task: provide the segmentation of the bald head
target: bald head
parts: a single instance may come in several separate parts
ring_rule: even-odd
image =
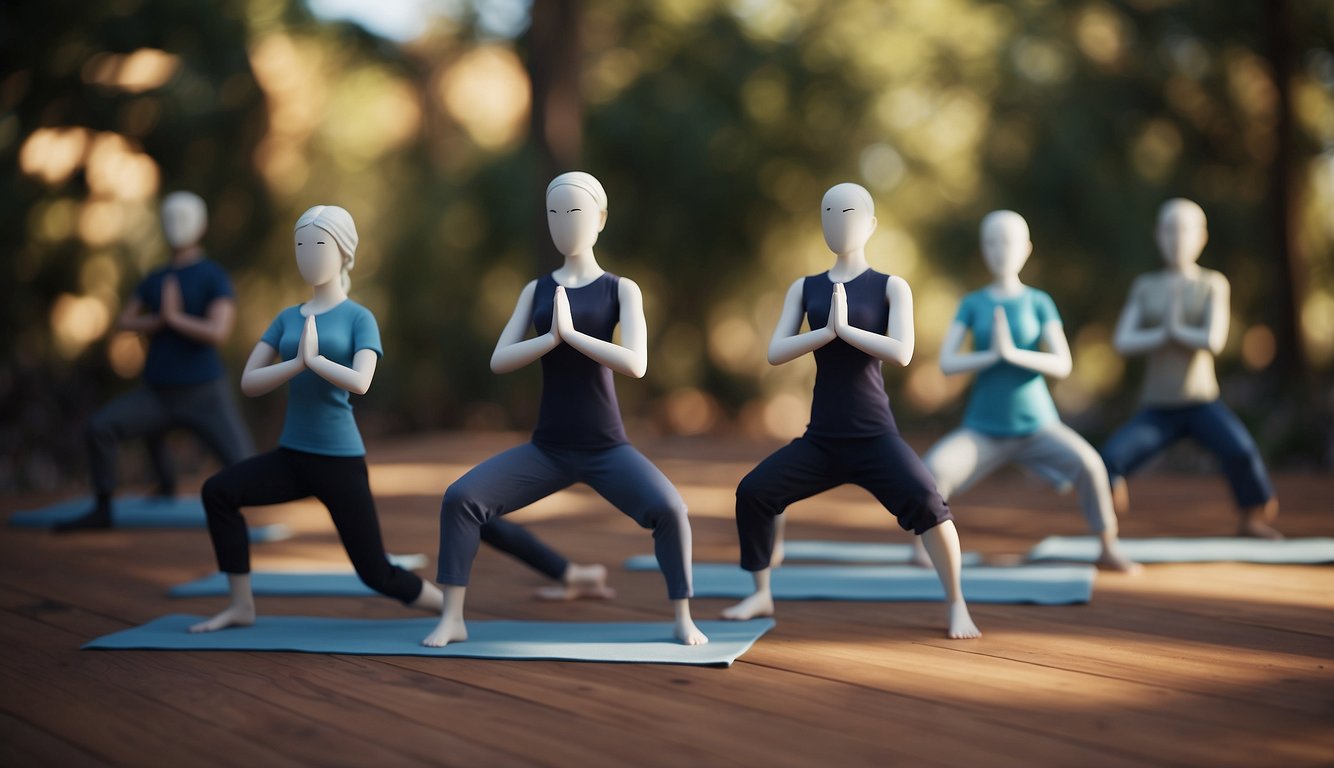
[[[1001,279],[1016,279],[1032,251],[1029,227],[1022,216],[1011,210],[998,210],[985,215],[980,226],[980,237],[984,260],[994,277]]]
[[[869,192],[863,186],[853,183],[840,183],[830,188],[823,197],[821,207],[822,224],[826,243],[833,252],[841,255],[862,249],[878,224],[874,214],[874,202]]]
[[[1165,202],[1159,209],[1155,238],[1167,267],[1179,270],[1188,269],[1196,263],[1208,239],[1207,220],[1203,209],[1195,202],[1182,198],[1174,198]]]

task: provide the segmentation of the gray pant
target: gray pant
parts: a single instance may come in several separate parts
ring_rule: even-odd
[[[168,487],[174,484],[170,462],[162,447],[162,435],[170,429],[179,427],[191,431],[203,441],[225,466],[230,466],[254,454],[251,438],[241,418],[225,378],[190,386],[156,388],[144,385],[104,406],[89,421],[85,431],[93,489],[100,495],[112,493],[116,483],[119,442],[142,437],[149,439],[150,455],[161,486]]]
[[[602,450],[545,449],[529,442],[499,454],[478,465],[449,486],[442,501],[437,582],[445,585],[467,586],[471,567],[478,549],[481,527],[491,520],[531,504],[577,482],[584,482],[642,527],[652,529],[657,559],[667,584],[669,599],[681,599],[691,597],[691,532],[684,500],[661,471],[629,444]]]
[[[955,430],[940,440],[924,457],[925,464],[936,480],[939,493],[948,501],[953,494],[964,491],[1005,464],[1013,462],[1024,466],[1063,490],[1074,484],[1082,510],[1090,530],[1097,533],[1118,531],[1112,503],[1107,471],[1098,452],[1076,432],[1060,422],[1055,422],[1029,435],[1010,437],[990,436],[965,427]]]

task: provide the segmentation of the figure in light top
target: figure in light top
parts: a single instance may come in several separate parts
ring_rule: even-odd
[[[450,485],[442,500],[438,581],[444,588],[444,608],[438,626],[421,642],[436,647],[468,639],[462,611],[471,568],[485,524],[578,482],[584,482],[643,527],[652,530],[656,554],[675,613],[674,636],[682,644],[697,645],[708,641],[691,619],[691,533],[685,502],[663,473],[629,443],[623,427],[613,383],[613,372],[640,378],[647,369],[647,330],[640,289],[633,281],[602,270],[592,250],[608,218],[608,200],[602,185],[588,173],[570,171],[553,179],[546,192],[548,223],[553,242],[566,259],[560,268],[525,285],[490,361],[494,373],[510,372],[541,359],[543,382],[538,422],[531,441],[486,460]],[[621,344],[613,342],[613,331],[620,325]],[[525,339],[530,325],[535,335]]]
[[[723,612],[724,618],[742,620],[774,613],[771,578],[779,522],[788,505],[848,482],[865,488],[896,517],[900,526],[921,535],[947,594],[949,638],[971,638],[981,635],[969,614],[960,586],[960,546],[950,511],[920,459],[900,436],[883,386],[882,362],[906,367],[914,352],[912,293],[905,280],[870,269],[863,249],[877,225],[871,196],[862,186],[843,182],[826,191],[821,206],[824,237],[836,260],[828,271],[796,280],[788,291],[769,348],[769,363],[778,365],[811,353],[818,364],[810,421],[805,434],[765,459],[741,481],[736,492],[736,516],[742,568],[753,573],[755,593]],[[811,330],[801,332],[803,319]]]
[[[1074,485],[1089,529],[1101,539],[1102,550],[1097,564],[1110,570],[1133,571],[1139,567],[1122,554],[1106,471],[1096,450],[1074,431],[1061,422],[1044,377],[1064,378],[1072,371],[1072,358],[1060,315],[1048,293],[1022,284],[1018,278],[1033,249],[1027,222],[1014,211],[994,211],[983,219],[980,232],[983,258],[994,279],[990,285],[965,296],[941,346],[940,367],[947,374],[976,372],[962,426],[941,439],[924,457],[942,495],[949,500],[1007,463],[1019,463],[1063,489]],[[971,335],[971,350],[965,346]]]
[[[347,297],[359,239],[351,214],[338,206],[311,207],[295,222],[294,241],[297,266],[303,280],[313,288],[310,301],[281,310],[256,344],[245,366],[240,386],[247,396],[260,396],[288,383],[288,405],[278,448],[223,470],[206,481],[201,492],[218,567],[229,578],[230,604],[224,611],[190,628],[193,633],[253,624],[255,618],[246,523],[240,508],[284,503],[313,496],[326,506],[357,574],[369,588],[417,608],[437,612],[442,606],[441,593],[434,585],[390,562],[385,552],[369,482],[364,447],[353,413],[350,394],[366,394],[383,351],[378,326],[372,311]]]
[[[1101,448],[1119,508],[1128,507],[1127,476],[1181,437],[1191,437],[1217,456],[1241,514],[1239,535],[1271,539],[1283,538],[1271,525],[1278,513],[1278,503],[1257,446],[1237,416],[1221,400],[1213,359],[1226,345],[1230,316],[1230,285],[1220,272],[1200,267],[1197,263],[1209,236],[1204,211],[1193,201],[1178,198],[1165,202],[1158,214],[1156,240],[1165,264],[1164,269],[1142,275],[1134,282],[1115,331],[1114,346],[1123,355],[1144,355],[1148,358],[1139,412]]]

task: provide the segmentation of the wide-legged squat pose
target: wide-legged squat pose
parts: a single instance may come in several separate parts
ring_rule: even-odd
[[[465,592],[482,529],[489,522],[578,482],[584,482],[643,527],[652,529],[656,554],[675,612],[675,638],[687,645],[704,644],[708,638],[694,625],[689,612],[691,535],[685,502],[660,470],[629,444],[623,428],[611,372],[642,378],[647,368],[647,333],[640,290],[633,281],[605,272],[594,258],[593,247],[607,220],[607,197],[600,183],[588,173],[572,172],[558,176],[547,188],[548,223],[555,246],[566,257],[562,267],[526,285],[492,355],[491,368],[496,374],[512,371],[541,358],[543,384],[538,423],[530,442],[502,453],[473,468],[448,488],[442,501],[438,581],[444,588],[444,607],[438,627],[422,641],[426,646],[441,646],[468,638],[463,616]],[[612,343],[613,331],[620,324],[622,344]],[[530,324],[537,335],[525,340]]]
[[[995,280],[989,286],[965,296],[943,342],[939,365],[946,374],[977,372],[962,426],[939,441],[924,457],[942,496],[949,500],[1010,461],[1023,465],[1062,488],[1074,485],[1089,528],[1102,539],[1100,567],[1131,572],[1138,567],[1120,551],[1107,473],[1096,450],[1061,421],[1043,376],[1063,378],[1071,372],[1072,359],[1060,316],[1049,294],[1022,284],[1018,275],[1033,250],[1028,227],[1022,216],[1009,210],[989,213],[980,224],[983,257]],[[965,350],[965,334],[972,334],[972,351]]]
[[[1208,238],[1206,215],[1194,201],[1173,198],[1160,207],[1155,237],[1166,268],[1140,276],[1133,284],[1116,329],[1114,345],[1122,355],[1147,355],[1147,364],[1140,411],[1108,440],[1102,450],[1118,507],[1128,507],[1127,477],[1156,454],[1183,437],[1193,438],[1217,456],[1241,514],[1239,535],[1278,539],[1282,535],[1270,525],[1278,513],[1278,503],[1257,446],[1237,416],[1221,401],[1213,359],[1226,345],[1230,316],[1230,284],[1224,275],[1196,264]]]
[[[313,496],[326,506],[357,574],[369,588],[415,607],[435,611],[443,605],[438,588],[388,561],[368,480],[364,448],[348,396],[367,392],[382,352],[378,326],[371,311],[348,298],[349,272],[354,266],[358,236],[351,215],[339,206],[314,206],[297,219],[294,236],[297,266],[304,281],[314,288],[310,301],[280,311],[254,348],[245,367],[240,387],[247,396],[259,396],[290,382],[288,404],[278,448],[220,471],[204,484],[202,496],[218,567],[229,577],[230,605],[221,613],[190,628],[193,633],[253,624],[256,610],[250,581],[249,541],[241,507],[277,504]]]
[[[879,273],[868,266],[863,248],[877,225],[871,195],[860,185],[845,183],[834,186],[824,196],[821,207],[824,237],[837,259],[829,271],[796,280],[789,289],[769,347],[769,362],[775,366],[812,352],[818,365],[811,416],[806,433],[764,460],[742,480],[736,491],[736,518],[743,569],[754,573],[755,593],[723,612],[724,618],[742,620],[774,613],[770,581],[776,522],[790,504],[849,482],[866,489],[897,517],[900,526],[921,535],[947,594],[949,637],[968,638],[981,635],[969,615],[960,586],[960,546],[950,511],[920,459],[899,435],[884,388],[882,361],[907,366],[915,348],[911,289],[903,279]],[[801,333],[803,316],[811,330]]]
[[[174,496],[176,484],[175,470],[165,445],[165,435],[171,428],[185,428],[201,439],[226,467],[254,453],[250,436],[240,416],[216,350],[230,335],[236,317],[233,290],[227,275],[217,263],[207,259],[200,243],[208,223],[205,202],[192,192],[174,192],[164,199],[161,212],[164,234],[173,252],[168,266],[151,272],[138,286],[118,317],[118,327],[149,336],[142,386],[108,403],[91,418],[86,429],[86,444],[95,497],[94,507],[85,515],[55,526],[59,532],[112,527],[111,505],[116,481],[119,443],[145,437],[157,482],[156,495]]]

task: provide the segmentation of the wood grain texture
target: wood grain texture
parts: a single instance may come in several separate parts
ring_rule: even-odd
[[[171,612],[207,613],[221,607],[220,599],[168,600],[166,589],[214,569],[205,531],[116,531],[60,537],[38,531],[4,530],[0,541],[0,754],[2,765],[687,765],[1107,765],[1316,766],[1334,762],[1334,567],[1227,564],[1150,565],[1141,576],[1100,574],[1090,605],[1056,607],[988,605],[973,608],[984,638],[962,643],[943,638],[944,606],[930,603],[779,603],[776,628],[728,670],[665,666],[252,653],[80,652],[81,642]],[[623,572],[617,565],[629,555],[651,551],[651,536],[586,488],[574,488],[512,516],[577,561],[607,563],[619,595],[614,601],[552,604],[530,598],[543,577],[484,547],[468,595],[469,617],[589,621],[669,621],[671,613],[660,574]],[[369,456],[387,546],[396,553],[423,552],[434,562],[440,493],[474,463],[520,440],[520,436],[441,434],[372,443]],[[775,446],[736,441],[672,439],[639,444],[681,489],[691,507],[696,559],[732,561],[737,553],[730,498],[740,477]],[[964,546],[996,562],[1011,562],[1044,536],[1083,533],[1076,503],[1017,473],[1003,473],[952,502]],[[1231,534],[1236,519],[1224,483],[1214,475],[1147,475],[1132,482],[1133,513],[1121,521],[1124,536]],[[842,488],[790,508],[790,537],[907,541],[884,510],[860,489]],[[335,567],[348,562],[320,505],[306,502],[247,511],[251,523],[286,522],[298,531],[296,539],[253,548],[255,568]],[[1278,526],[1292,536],[1334,536],[1334,476],[1312,474],[1275,477],[1283,507]],[[413,614],[390,600],[367,598],[260,598],[260,613],[393,618]],[[0,515],[59,498],[27,494],[0,497]],[[727,601],[696,600],[696,618],[714,618]]]

